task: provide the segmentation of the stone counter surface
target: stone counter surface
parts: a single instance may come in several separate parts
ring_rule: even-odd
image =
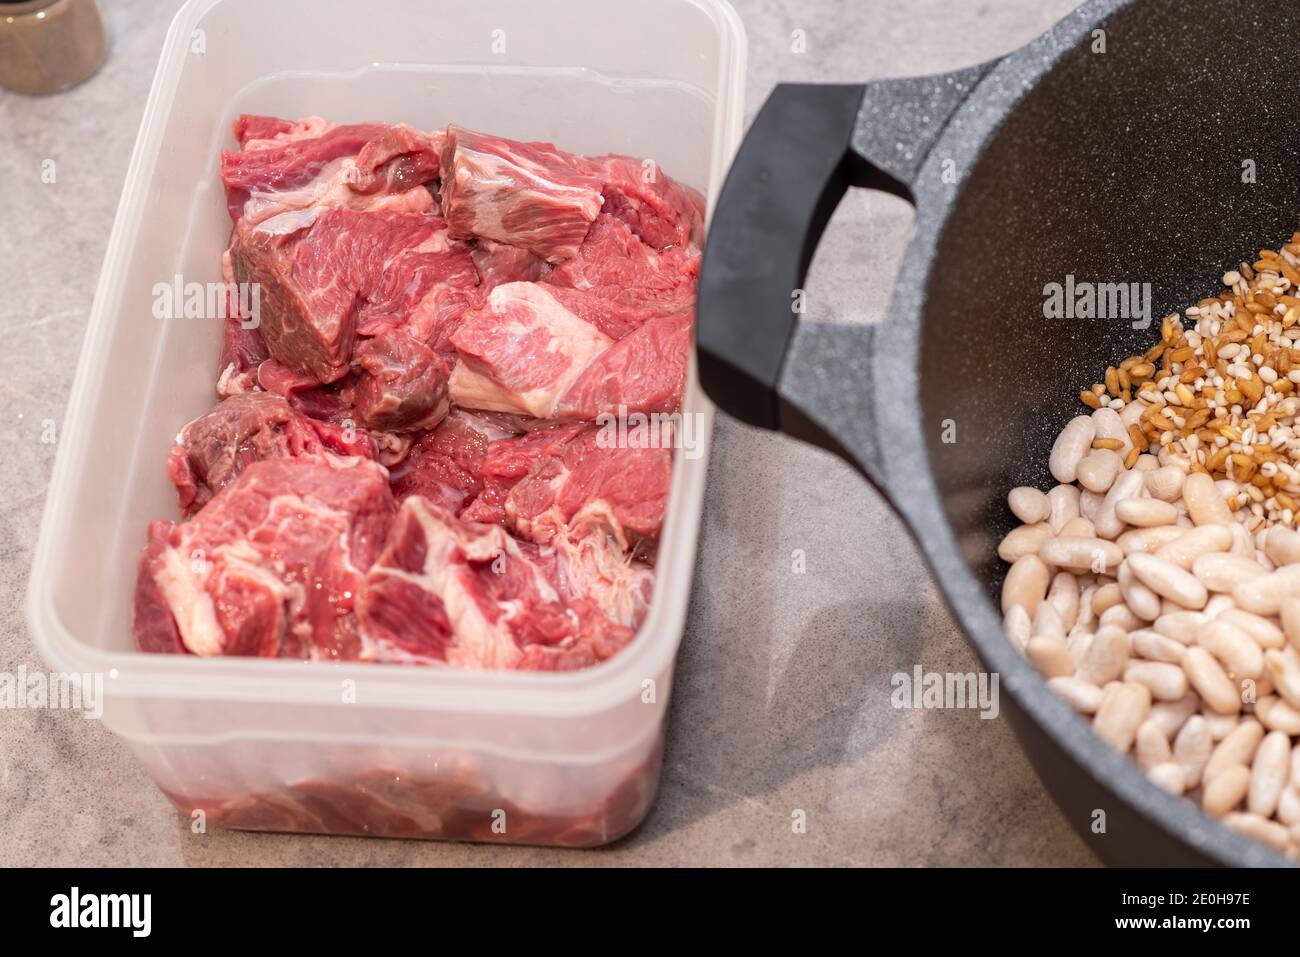
[[[1087,865],[1097,861],[1044,791],[1004,720],[982,720],[976,711],[894,710],[889,677],[899,671],[967,672],[979,669],[900,522],[853,472],[826,454],[719,417],[689,618],[678,662],[664,770],[658,801],[640,829],[608,849],[581,851],[211,831],[195,836],[115,737],[98,723],[64,711],[0,710],[0,863],[8,865]],[[111,35],[110,59],[94,78],[69,93],[38,100],[0,91],[0,325],[7,353],[0,400],[0,672],[43,669],[22,615],[29,566],[54,454],[46,423],[61,421],[107,240],[163,37],[178,0],[101,1]],[[1071,0],[736,0],[750,40],[747,113],[751,118],[777,80],[849,82],[946,70],[978,62],[1026,43],[1072,9]],[[907,205],[888,197],[855,193],[836,215],[808,284],[809,301],[822,319],[870,323],[883,315],[912,217]],[[792,833],[792,813],[806,812],[806,833]],[[56,162],[56,183],[42,182],[46,160]],[[796,549],[805,555],[806,571],[793,571]]]

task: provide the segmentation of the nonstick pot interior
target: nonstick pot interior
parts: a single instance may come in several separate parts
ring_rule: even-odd
[[[1296,57],[1288,37],[1297,36],[1300,7],[1190,0],[1144,0],[1118,13],[1104,25],[1106,51],[1094,52],[1090,43],[1073,47],[1010,113],[967,175],[939,240],[922,313],[920,394],[929,456],[945,513],[966,558],[995,602],[1006,567],[995,554],[998,541],[1016,522],[1006,506],[1006,491],[1018,485],[1053,486],[1046,464],[1056,434],[1072,416],[1085,412],[1077,393],[1101,379],[1106,367],[1157,342],[1161,317],[1219,292],[1222,272],[1288,240],[1300,226],[1300,124],[1295,122]],[[1150,283],[1152,325],[1136,330],[1130,318],[1044,318],[1044,286],[1075,281]],[[951,419],[957,440],[948,443],[938,423]]]

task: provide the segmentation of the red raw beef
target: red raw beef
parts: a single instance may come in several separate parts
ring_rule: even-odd
[[[390,478],[393,491],[399,500],[414,495],[420,495],[457,514],[482,492],[484,464],[494,428],[472,414],[457,410],[450,414],[435,430],[426,433],[415,442],[403,462],[391,470]]]
[[[573,257],[603,205],[599,182],[592,174],[588,160],[556,149],[552,144],[517,142],[452,126],[448,126],[443,144],[441,197],[442,208],[453,237],[460,239],[481,238],[514,245],[552,263]]]
[[[293,371],[327,384],[347,375],[355,337],[400,328],[440,352],[464,309],[478,300],[478,276],[466,246],[450,242],[443,221],[430,215],[315,208],[284,213],[254,225],[242,219],[236,227],[230,255],[236,280],[260,285],[260,331],[272,357]]]
[[[146,547],[138,564],[138,575],[134,594],[132,627],[141,651],[155,653],[184,654],[186,650],[174,617],[165,597],[151,570],[160,565],[169,545],[169,540],[178,525],[170,521],[153,521],[148,526]]]
[[[432,137],[403,124],[389,127],[381,134],[367,143],[356,157],[356,179],[349,184],[355,193],[369,195],[379,192],[394,194],[427,185],[437,180],[439,173],[440,137]]]
[[[372,653],[384,659],[441,662],[465,668],[498,668],[561,669],[588,666],[610,656],[632,639],[633,630],[609,620],[590,600],[567,605],[527,548],[498,527],[461,521],[448,511],[416,495],[403,502],[383,552],[367,576],[359,610],[366,638],[379,646]]]
[[[663,250],[671,246],[685,247],[700,241],[702,232],[704,200],[698,192],[678,183],[666,176],[651,162],[624,156],[610,155],[598,160],[603,187],[604,203],[603,212],[611,215],[628,225],[641,241],[657,250]]]
[[[616,623],[635,630],[640,627],[648,611],[653,593],[654,573],[652,567],[631,552],[625,551],[613,537],[600,529],[592,527],[582,532],[564,531],[552,540],[555,556],[555,570],[552,577],[563,596],[572,604],[585,603]]]
[[[519,535],[542,545],[550,545],[554,537],[567,529],[583,535],[593,527],[609,533],[625,551],[640,541],[656,539],[662,525],[672,474],[671,430],[665,429],[651,440],[647,432],[628,432],[620,446],[614,430],[594,425],[570,434],[561,442],[547,445],[544,455],[533,458],[526,476],[513,485],[503,505],[508,526]]]
[[[396,508],[382,467],[358,458],[349,469],[302,460],[270,459],[251,464],[196,515],[185,524],[154,523],[150,545],[140,563],[134,626],[141,649],[155,650],[168,644],[174,626],[186,650],[197,655],[248,655],[322,659],[356,659],[362,646],[354,610],[366,573],[380,551]],[[170,612],[170,625],[159,604]]]
[[[624,331],[624,337],[615,342],[603,330],[566,307],[566,294],[541,283],[514,283],[494,288],[485,304],[466,313],[451,341],[461,357],[451,372],[451,401],[466,408],[525,414],[544,419],[595,421],[602,413],[623,417],[635,413],[669,413],[679,409],[691,346],[692,312],[652,317],[628,330],[611,314],[600,316],[605,328]]]
[[[504,524],[506,519],[505,508],[506,501],[513,487],[528,475],[538,463],[549,459],[563,450],[564,446],[585,430],[586,426],[580,423],[568,423],[535,430],[517,437],[499,439],[488,446],[481,470],[483,491],[462,513],[462,517],[469,521]]]
[[[236,122],[234,131],[242,149],[222,152],[221,172],[232,222],[246,218],[257,222],[286,211],[320,205],[413,212],[431,212],[435,203],[428,189],[415,189],[435,183],[439,170],[439,140],[404,126],[389,127],[382,124],[336,125],[314,116],[295,123],[271,117],[244,116]]]
[[[611,216],[603,215],[593,225],[575,258],[555,268],[546,280],[551,284],[586,291],[615,304],[636,309],[648,309],[655,313],[675,312],[693,304],[699,268],[699,253],[693,248],[675,247],[659,252],[642,243],[625,223]]]
[[[482,286],[485,294],[498,285],[521,281],[538,281],[546,278],[551,270],[550,264],[524,249],[480,238],[474,245],[471,256],[480,275]]]
[[[365,427],[382,431],[415,431],[435,428],[448,414],[448,370],[442,359],[428,347],[401,331],[387,331],[374,338],[365,340],[355,349],[355,358],[362,371],[355,389],[354,402],[358,422]]]
[[[220,371],[216,389],[218,396],[227,397],[249,391],[255,385],[258,367],[270,357],[265,341],[257,329],[244,327],[238,317],[233,316],[225,321],[223,328],[223,342],[220,360]]]
[[[267,392],[252,392],[223,399],[214,409],[184,426],[168,459],[168,474],[176,487],[182,512],[189,515],[203,507],[215,494],[232,482],[253,462],[276,458],[297,458],[330,464],[334,457],[355,456],[373,458],[376,450],[365,434],[350,435],[337,425],[311,419],[293,410],[285,399]]]
[[[152,523],[139,569],[132,619],[140,648],[156,652],[446,664],[460,667],[567,670],[601,663],[629,643],[650,607],[656,550],[672,473],[672,424],[644,418],[678,410],[688,370],[703,207],[700,195],[664,176],[653,162],[613,155],[589,157],[458,128],[426,133],[408,126],[244,115],[233,126],[239,149],[222,153],[221,174],[234,227],[221,272],[230,289],[217,391],[225,400],[183,429],[167,463],[186,521]],[[278,794],[236,799],[222,809],[233,820],[350,833],[375,828],[394,834],[455,833],[463,824],[408,810],[387,780],[346,787],[311,779]]]
[[[256,372],[256,381],[260,388],[284,398],[295,411],[314,419],[346,425],[349,420],[355,423],[351,396],[355,386],[355,376],[350,376],[338,382],[323,386],[314,378],[297,373],[271,358],[261,363]]]
[[[441,194],[444,213],[456,238],[483,238],[517,246],[555,264],[573,258],[593,222],[602,211],[626,225],[631,234],[654,250],[690,246],[700,238],[704,205],[701,195],[663,175],[654,163],[619,155],[591,158],[565,152],[548,143],[521,142],[470,131],[453,125],[448,127],[443,141]]]
[[[565,308],[542,283],[514,283],[496,287],[482,306],[467,312],[451,340],[460,357],[452,372],[450,385],[453,402],[467,408],[529,415],[544,419],[550,418],[569,387],[613,340]]]
[[[555,418],[594,421],[604,414],[622,418],[634,413],[673,413],[680,408],[692,344],[693,313],[683,312],[651,319],[599,354],[571,384],[549,413]]]

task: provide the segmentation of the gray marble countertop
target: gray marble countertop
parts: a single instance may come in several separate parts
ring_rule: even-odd
[[[103,727],[69,712],[0,710],[0,863],[8,865],[611,865],[1087,865],[1097,861],[1044,791],[1004,720],[981,720],[975,711],[893,710],[888,677],[898,671],[975,671],[978,666],[899,521],[854,473],[824,453],[719,418],[690,615],[680,655],[660,797],[636,833],[607,849],[575,851],[212,831],[194,836],[120,742]],[[42,668],[23,619],[23,595],[55,446],[42,442],[42,423],[61,418],[116,205],[166,27],[180,0],[108,0],[102,4],[113,40],[108,62],[94,78],[67,94],[37,100],[0,91],[0,323],[8,357],[0,388],[0,672]],[[735,0],[749,37],[748,116],[754,113],[777,80],[853,81],[939,71],[979,62],[1024,44],[1072,9],[1072,0]],[[828,319],[867,323],[883,315],[911,221],[909,208],[888,196],[852,195],[837,213],[808,283],[808,296]],[[41,183],[45,159],[58,162],[57,185]],[[807,833],[792,834],[791,812],[807,811]],[[806,573],[792,573],[793,550],[806,553]],[[792,50],[795,30],[805,31],[806,50]]]

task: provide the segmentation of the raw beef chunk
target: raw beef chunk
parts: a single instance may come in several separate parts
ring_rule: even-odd
[[[498,285],[522,281],[532,282],[545,279],[551,271],[550,264],[524,249],[480,238],[471,251],[471,256],[479,273],[484,292],[489,292]]]
[[[561,592],[570,602],[587,601],[612,621],[632,629],[639,628],[648,610],[653,592],[654,572],[650,566],[627,552],[610,536],[597,529],[589,529],[584,533],[566,531],[552,539],[557,561],[555,579]]]
[[[506,519],[505,504],[513,487],[530,474],[534,467],[560,453],[566,444],[585,431],[586,426],[579,423],[570,423],[535,430],[520,436],[500,439],[489,444],[481,469],[482,491],[461,515],[471,521],[504,524]]]
[[[443,141],[442,204],[454,237],[490,239],[523,248],[554,264],[574,258],[598,214],[603,212],[626,226],[630,234],[654,250],[688,246],[699,239],[703,217],[703,197],[663,175],[653,162],[615,155],[591,158],[560,151],[550,143],[531,143],[509,140],[449,126]]]
[[[391,470],[391,486],[399,499],[420,495],[457,514],[482,492],[484,464],[492,437],[500,434],[499,430],[479,417],[461,410],[455,410],[434,431],[428,432],[415,442],[403,462]]]
[[[394,213],[362,213],[345,209],[316,209],[283,213],[255,225],[242,220],[237,226],[230,254],[237,281],[260,285],[260,330],[272,357],[290,369],[327,384],[343,377],[348,371],[356,334],[371,335],[397,327],[438,349],[467,306],[477,301],[477,274],[466,248],[450,245],[444,223],[433,215]]]
[[[440,166],[439,156],[440,146],[436,139],[405,125],[389,126],[382,134],[367,143],[357,156],[355,180],[349,184],[354,192],[363,195],[371,195],[377,193],[396,194],[427,185],[437,180]]]
[[[603,211],[624,222],[643,243],[658,250],[663,250],[671,246],[685,247],[699,240],[702,229],[704,202],[701,195],[663,175],[653,163],[624,156],[607,156],[598,160],[605,201]]]
[[[604,413],[625,417],[631,413],[672,412],[679,408],[691,346],[692,315],[688,312],[649,318],[616,341],[565,306],[565,293],[539,283],[513,283],[495,288],[484,305],[467,313],[451,340],[461,357],[452,371],[450,387],[453,402],[467,408],[526,414],[545,419],[574,419],[592,421]],[[606,315],[606,328],[614,329],[616,320]]]
[[[495,288],[484,305],[467,313],[451,341],[461,356],[451,376],[452,401],[467,408],[524,414],[550,419],[567,389],[611,342],[610,338],[565,308],[541,283],[513,283]]]
[[[265,392],[253,392],[224,399],[210,412],[191,422],[182,430],[168,460],[168,474],[177,489],[181,511],[188,515],[204,506],[218,492],[231,483],[253,462],[276,458],[300,458],[328,464],[339,456],[375,457],[373,447],[365,435],[350,436],[335,424],[313,420],[294,411],[282,397]]]
[[[604,414],[622,418],[635,413],[673,413],[680,407],[692,342],[693,315],[689,311],[678,314],[654,318],[603,351],[572,381],[564,394],[551,410],[550,415],[555,418],[593,421]]]
[[[654,446],[632,447],[632,442],[605,447],[608,432],[600,427],[585,427],[560,444],[552,444],[531,463],[528,473],[510,489],[503,507],[508,526],[520,536],[546,546],[555,536],[567,529],[582,533],[595,528],[612,536],[623,549],[658,536],[663,521],[672,472],[671,445],[656,441]]]
[[[516,142],[471,131],[449,125],[443,144],[441,200],[452,236],[459,239],[481,238],[511,244],[552,263],[574,257],[603,203],[599,180],[592,176],[587,160],[558,150],[552,144]]]
[[[383,431],[406,431],[432,429],[442,421],[449,411],[447,369],[441,358],[426,346],[401,331],[390,331],[362,342],[355,351],[356,361],[363,371],[355,390],[355,406],[358,422],[367,428]]]
[[[526,547],[497,527],[463,522],[446,510],[418,496],[404,501],[384,551],[367,576],[359,610],[366,635],[380,646],[379,654],[391,660],[405,655],[470,668],[529,668],[553,670],[581,666],[603,660],[631,639],[633,631],[612,621],[588,600],[568,605]]]
[[[676,312],[693,303],[699,267],[699,255],[697,249],[676,247],[658,252],[639,241],[625,223],[613,217],[601,215],[592,227],[574,259],[555,268],[546,280],[552,284],[587,291],[610,302],[636,309],[648,309],[655,313]]]
[[[234,127],[242,149],[222,154],[221,173],[231,219],[255,223],[284,212],[318,206],[338,206],[371,211],[433,212],[434,200],[428,189],[416,188],[432,184],[438,176],[438,140],[405,126],[389,127],[379,124],[335,125],[316,116],[294,123],[270,117],[242,116]]]
[[[142,647],[167,644],[167,621],[149,596],[158,596],[169,612],[185,650],[196,655],[248,655],[322,659],[355,659],[362,649],[354,608],[366,574],[381,549],[396,507],[383,469],[370,461],[356,460],[351,468],[338,468],[312,461],[272,459],[254,463],[185,524],[156,523],[140,567],[137,593],[147,599],[137,603],[136,624]]]

